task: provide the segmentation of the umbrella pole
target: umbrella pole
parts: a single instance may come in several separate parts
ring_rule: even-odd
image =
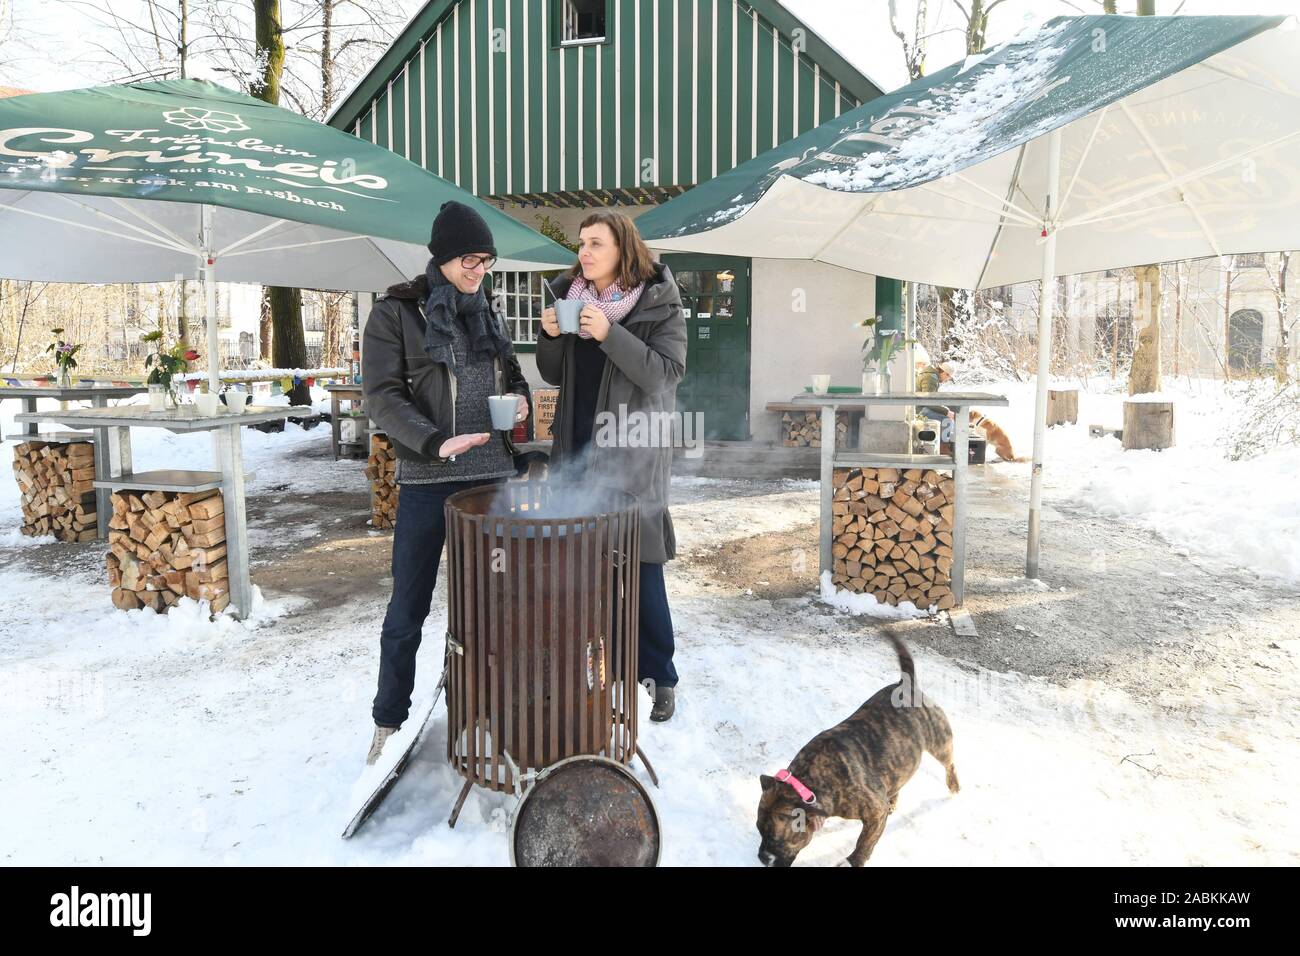
[[[1048,135],[1047,191],[1044,212],[1044,226],[1045,236],[1043,248],[1038,337],[1038,360],[1034,414],[1034,434],[1026,570],[1026,578],[1037,578],[1039,571],[1039,545],[1043,463],[1046,427],[1047,397],[1056,284],[1055,274],[1057,194],[1060,169],[1061,132],[1058,127]]]
[[[209,392],[214,395],[220,392],[220,363],[218,318],[216,313],[215,252],[212,230],[213,206],[204,203],[201,207],[201,252],[200,269],[204,288],[207,334]]]
[[[904,311],[903,318],[904,340],[904,357],[906,380],[905,391],[914,392],[917,378],[912,340],[915,333],[916,283],[909,279],[904,286]],[[912,424],[916,411],[914,406],[907,406],[904,411],[907,422],[908,443],[906,448],[909,454],[914,453],[914,440],[915,434]]]

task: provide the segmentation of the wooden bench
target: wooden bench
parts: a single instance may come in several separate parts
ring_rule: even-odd
[[[190,470],[162,469],[157,470],[124,474],[108,479],[101,479],[94,482],[95,487],[109,489],[114,491],[127,490],[180,492],[200,492],[224,487],[222,472]],[[255,473],[245,473],[245,481],[251,480]]]
[[[24,442],[37,441],[49,444],[60,444],[80,442],[93,442],[95,436],[93,432],[71,431],[47,431],[30,433],[22,432],[5,436],[4,441]]]

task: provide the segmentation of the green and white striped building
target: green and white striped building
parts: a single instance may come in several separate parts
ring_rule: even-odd
[[[540,229],[545,220],[576,242],[578,224],[591,208],[609,206],[634,216],[880,94],[882,90],[775,0],[430,0],[329,118],[329,123],[396,152]],[[803,262],[695,255],[663,257],[679,278],[690,316],[688,374],[679,391],[679,408],[704,411],[710,439],[773,439],[778,422],[761,410],[768,401],[788,399],[815,372],[830,372],[836,382],[858,382],[860,334],[851,323],[876,310],[876,290],[896,302],[896,284],[829,266]],[[529,377],[537,378],[529,358],[542,306],[539,274],[496,275]]]

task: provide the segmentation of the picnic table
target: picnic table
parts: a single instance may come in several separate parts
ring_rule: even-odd
[[[90,402],[93,408],[106,408],[110,399],[124,399],[147,391],[147,385],[120,385],[106,386],[88,385],[70,387],[48,386],[11,386],[0,389],[0,400],[12,398],[22,400],[24,412],[15,418],[26,422],[21,432],[3,437],[7,440],[22,441],[36,440],[59,443],[85,439],[86,435],[66,432],[39,433],[38,422],[45,419],[37,414],[37,400],[44,398],[66,402]],[[95,536],[101,540],[107,537],[108,512],[111,491],[96,488],[97,523]],[[96,476],[108,473],[109,462],[105,456],[108,448],[107,436],[102,428],[95,428],[93,432]]]
[[[953,524],[953,557],[951,591],[958,606],[964,599],[965,540],[968,509],[967,490],[969,409],[974,406],[1008,406],[1007,397],[992,394],[942,391],[929,393],[894,393],[871,395],[837,394],[795,396],[790,402],[799,408],[821,408],[823,436],[834,436],[835,411],[847,408],[865,410],[866,406],[946,406],[955,410],[952,456],[889,453],[837,449],[833,439],[821,441],[820,487],[819,572],[829,572],[832,567],[832,515],[833,477],[835,468],[880,468],[948,470],[952,472],[956,488]]]
[[[97,477],[94,486],[107,492],[126,489],[149,491],[190,492],[220,489],[225,502],[225,527],[231,603],[236,619],[245,619],[251,611],[252,597],[249,563],[245,491],[247,477],[243,468],[241,428],[311,412],[308,406],[253,406],[236,415],[224,409],[215,416],[202,416],[193,404],[156,412],[136,405],[116,408],[83,408],[22,413],[15,420],[32,424],[47,420],[71,427],[93,428],[102,439],[96,441]],[[167,469],[135,472],[132,467],[130,428],[163,428],[175,433],[214,432],[214,471]],[[100,508],[99,517],[103,522],[111,512],[111,503]],[[101,440],[106,466],[102,472],[98,467]]]

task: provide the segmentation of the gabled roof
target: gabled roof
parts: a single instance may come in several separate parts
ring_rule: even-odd
[[[349,129],[400,68],[418,49],[419,45],[460,0],[429,0],[412,18],[379,60],[353,87],[326,119],[326,123],[337,128]],[[804,30],[808,40],[805,52],[809,58],[826,68],[855,99],[864,102],[881,95],[885,91],[776,0],[737,0],[742,7],[748,7],[788,36],[795,27]]]

